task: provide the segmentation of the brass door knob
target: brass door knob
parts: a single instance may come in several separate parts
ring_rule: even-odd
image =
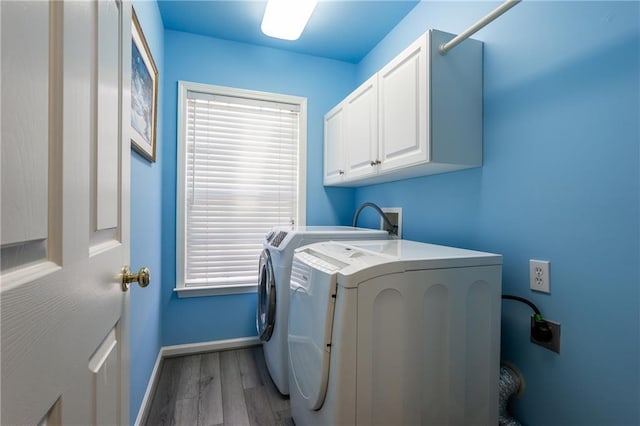
[[[137,282],[139,286],[143,288],[148,286],[150,282],[150,270],[145,267],[142,268],[135,274],[130,273],[129,265],[122,268],[121,274],[122,278],[121,283],[121,287],[124,292],[129,291],[130,283]]]

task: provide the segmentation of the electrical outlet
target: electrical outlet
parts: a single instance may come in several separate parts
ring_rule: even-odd
[[[557,353],[560,353],[560,347],[561,327],[560,323],[548,320],[544,320],[551,331],[552,337],[550,340],[545,342],[536,340],[533,332],[535,321],[533,315],[531,318],[531,331],[530,340],[531,342],[546,348]]]
[[[549,270],[550,262],[548,261],[535,260],[531,259],[530,262],[530,289],[539,292],[550,293],[550,275]]]

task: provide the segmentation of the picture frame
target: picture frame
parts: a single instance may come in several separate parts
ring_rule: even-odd
[[[158,95],[158,71],[136,14],[132,8],[132,22],[131,83],[131,139],[132,147],[145,158],[152,162],[156,160],[157,99]]]

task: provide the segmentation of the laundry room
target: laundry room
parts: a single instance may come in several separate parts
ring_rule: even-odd
[[[307,225],[350,225],[357,206],[369,200],[383,207],[402,207],[404,239],[503,254],[502,292],[530,298],[548,318],[562,324],[562,349],[560,355],[529,342],[531,310],[525,305],[506,301],[502,304],[501,357],[517,366],[526,380],[526,390],[513,404],[514,416],[525,424],[634,424],[638,422],[639,374],[639,209],[639,14],[637,2],[522,2],[471,37],[483,41],[483,167],[355,188],[324,187],[323,182],[323,115],[429,28],[458,34],[499,5],[491,2],[420,2],[357,64],[209,37],[162,27],[164,18],[152,4],[133,5],[144,11],[145,24],[158,35],[151,43],[162,59],[158,136],[161,157],[153,167],[132,160],[133,193],[157,193],[149,202],[132,203],[134,235],[151,225],[135,226],[136,219],[146,222],[150,204],[164,213],[150,234],[159,239],[150,253],[133,249],[133,265],[157,261],[159,293],[150,308],[146,295],[131,300],[162,320],[152,325],[134,308],[133,322],[156,328],[151,336],[142,331],[132,348],[132,363],[141,378],[132,377],[132,395],[141,396],[159,347],[255,336],[255,294],[181,299],[175,295],[175,285],[175,216],[177,81],[182,80],[307,97]],[[553,281],[550,295],[529,290],[529,259],[550,260]],[[367,208],[358,225],[379,229],[379,217]],[[327,23],[338,35],[342,30],[337,24]],[[136,345],[149,355],[136,354]]]
[[[118,413],[131,424],[472,424],[547,425],[640,425],[640,3],[636,1],[546,1],[318,0],[296,41],[266,36],[260,26],[268,1],[116,0],[124,23],[133,22],[133,74],[148,71],[153,108],[149,149],[131,137],[130,184],[130,268],[138,274],[123,271],[128,335],[128,387]],[[3,364],[20,358],[4,350],[14,344],[3,312]],[[64,397],[45,398],[47,409],[28,418],[58,415]],[[13,272],[13,246],[2,239],[3,271]],[[99,188],[101,162],[93,160],[83,168],[99,170],[91,186]],[[90,256],[112,247],[105,232]],[[3,372],[2,388],[20,380]],[[256,128],[267,137],[250,139]],[[58,203],[49,188],[50,207]]]

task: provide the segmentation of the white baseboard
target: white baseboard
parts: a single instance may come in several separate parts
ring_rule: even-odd
[[[241,338],[213,341],[199,343],[167,346],[164,346],[160,348],[156,361],[135,421],[135,426],[139,426],[142,422],[150,405],[159,376],[161,363],[164,358],[193,354],[243,348],[262,344],[258,337],[247,337]]]
[[[159,377],[159,372],[162,360],[162,347],[158,353],[155,364],[148,382],[146,390],[138,412],[138,414],[134,424],[135,426],[139,426],[141,425],[145,415],[147,407],[150,405],[152,396],[157,384],[157,380]]]
[[[162,347],[162,353],[163,357],[169,357],[185,355],[206,352],[243,348],[251,346],[259,345],[261,342],[258,337],[246,337],[244,338],[240,338],[224,340],[206,342],[190,344],[176,345]]]

